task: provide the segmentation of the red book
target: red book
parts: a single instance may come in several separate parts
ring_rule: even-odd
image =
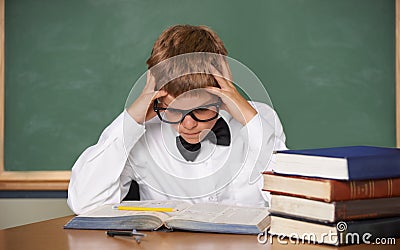
[[[286,175],[281,175],[270,172],[264,172],[264,185],[263,189],[272,193],[301,197],[328,202],[347,200],[366,199],[383,198],[396,197],[400,196],[400,178],[378,179],[373,180],[351,181],[343,181],[328,179],[309,177]]]

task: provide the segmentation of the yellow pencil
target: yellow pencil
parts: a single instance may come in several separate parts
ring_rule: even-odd
[[[118,210],[136,211],[144,211],[161,212],[173,212],[176,211],[172,208],[167,208],[149,207],[139,207],[121,206],[116,206],[115,208]]]

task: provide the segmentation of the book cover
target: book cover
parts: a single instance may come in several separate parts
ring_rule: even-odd
[[[172,230],[177,229],[181,230],[239,234],[257,234],[265,230],[269,225],[270,220],[268,208],[264,207],[247,207],[226,205],[214,203],[201,203],[192,205],[184,201],[129,201],[117,205],[139,207],[150,207],[173,208],[174,212],[127,211],[122,211],[113,209],[116,205],[105,205],[84,214],[75,217],[64,226],[65,229],[88,229],[111,230],[130,230],[134,229],[141,230],[157,230],[163,228]]]
[[[396,148],[391,148],[367,146],[348,146],[346,147],[322,148],[318,149],[290,150],[278,151],[276,154],[276,160],[277,164],[273,170],[278,173],[314,177],[319,177],[331,179],[348,180],[356,180],[379,179],[400,177],[400,149]]]
[[[371,218],[389,217],[400,216],[400,197],[358,200],[338,201],[329,203],[320,201],[301,198],[292,196],[278,195],[273,194],[271,197],[271,202],[270,213],[292,216],[294,217],[325,222],[335,222],[343,220],[355,220]]]
[[[304,242],[309,243],[320,243],[334,245],[366,244],[374,244],[374,240],[384,238],[392,242],[396,243],[395,238],[400,237],[400,217],[395,217],[354,221],[343,221],[335,223],[321,223],[293,218],[285,216],[271,215],[271,226],[269,230],[270,234],[300,239]]]
[[[271,172],[263,172],[264,182],[263,190],[276,194],[282,194],[306,198],[328,202],[336,201],[349,200],[364,199],[383,198],[396,197],[400,196],[400,178],[394,178],[370,180],[350,181],[344,181],[328,179],[288,175],[281,175]]]

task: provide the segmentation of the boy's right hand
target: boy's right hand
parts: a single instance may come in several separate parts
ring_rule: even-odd
[[[152,105],[155,99],[168,95],[168,94],[165,90],[155,91],[155,87],[156,85],[154,76],[150,72],[148,69],[147,74],[146,85],[143,90],[139,97],[126,109],[129,114],[137,123],[142,124],[147,121],[156,116],[156,114],[153,109]]]

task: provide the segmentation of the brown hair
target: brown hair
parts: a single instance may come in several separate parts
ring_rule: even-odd
[[[153,47],[150,58],[146,61],[149,69],[163,61],[172,57],[188,53],[199,52],[206,52],[218,54],[226,56],[228,53],[222,41],[215,32],[206,26],[179,25],[175,25],[163,31],[156,41]],[[165,84],[162,88],[175,97],[187,91],[210,86],[219,87],[218,83],[212,75],[204,73],[198,73],[183,75]],[[180,72],[180,69],[167,69],[170,70]],[[178,67],[182,67],[182,65],[178,65]]]

